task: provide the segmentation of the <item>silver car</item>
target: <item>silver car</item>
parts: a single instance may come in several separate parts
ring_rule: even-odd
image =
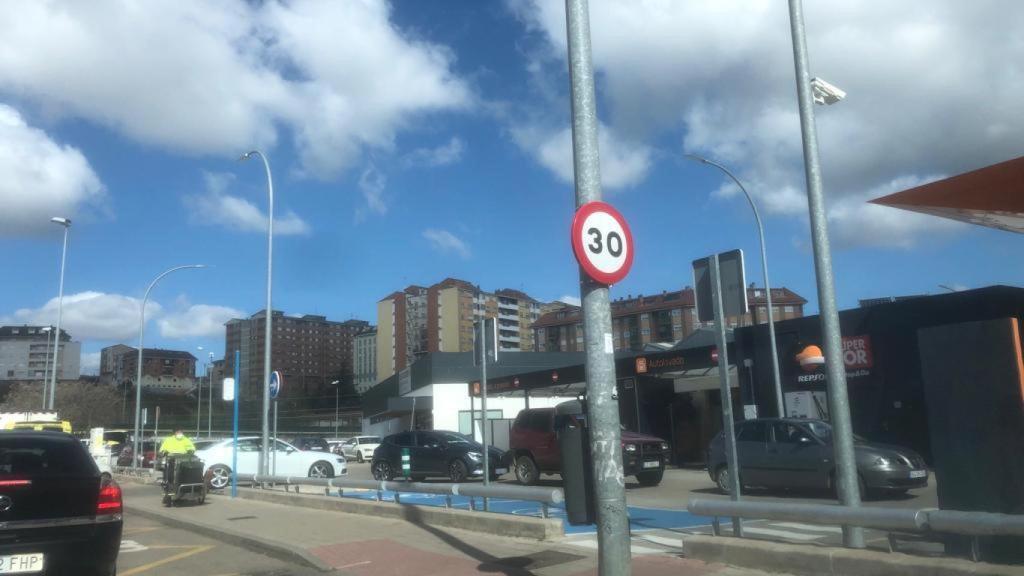
[[[771,488],[826,489],[835,489],[835,470],[832,440],[832,428],[827,422],[807,419],[757,419],[736,423],[736,443],[741,485]],[[909,489],[927,487],[929,474],[922,457],[913,451],[902,447],[869,442],[863,438],[855,437],[855,451],[860,491],[863,498],[870,492],[885,493],[892,495],[905,493]],[[709,445],[707,457],[709,475],[722,491],[728,493],[731,487],[726,461],[723,436],[720,432]]]

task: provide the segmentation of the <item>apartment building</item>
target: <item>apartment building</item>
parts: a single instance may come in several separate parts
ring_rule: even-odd
[[[657,295],[620,298],[611,303],[614,350],[638,350],[651,343],[675,343],[685,338],[701,325],[697,318],[693,288],[688,287],[680,291],[666,292]],[[538,351],[556,351],[571,352],[584,350],[584,337],[580,307],[565,305],[560,308],[548,312],[531,325]],[[773,314],[776,321],[802,317],[806,299],[786,288],[772,288]],[[750,312],[740,317],[731,317],[726,320],[729,327],[767,323],[766,294],[764,290],[752,286],[747,290]]]
[[[376,346],[377,329],[371,326],[366,330],[356,335],[354,339],[354,383],[357,394],[362,395],[377,384],[376,373],[377,366],[376,361],[377,344]]]
[[[281,396],[308,399],[333,393],[331,384],[334,380],[353,377],[353,352],[355,336],[369,328],[369,323],[362,320],[333,321],[319,315],[289,316],[280,311],[273,311],[271,370],[282,372],[285,383]],[[231,319],[226,323],[225,358],[225,373],[233,376],[235,350],[240,352],[239,372],[240,380],[239,387],[242,399],[262,398],[264,351],[266,332],[266,313],[262,310],[245,319]]]
[[[52,336],[52,326],[0,326],[0,381],[19,381],[42,380],[53,368],[54,340]],[[65,331],[61,329],[57,369],[57,380],[77,380],[80,376],[81,343],[72,341],[71,336]]]
[[[528,327],[541,317],[543,304],[521,291],[508,289],[486,292],[464,280],[448,278],[429,287],[414,285],[393,293],[378,302],[378,317],[376,363],[376,378],[382,380],[412,364],[416,359],[430,352],[463,352],[473,350],[473,322],[482,317],[497,318],[499,347],[506,351],[531,351],[535,349],[534,334]]]

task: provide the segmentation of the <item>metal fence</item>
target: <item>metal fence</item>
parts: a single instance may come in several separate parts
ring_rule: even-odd
[[[930,509],[894,509],[874,507],[850,507],[822,504],[771,503],[757,502],[736,502],[723,500],[691,499],[688,504],[688,511],[694,514],[713,517],[713,534],[720,535],[719,517],[779,520],[825,525],[856,526],[881,530],[889,532],[890,552],[896,547],[894,533],[912,533],[930,535],[953,534],[972,537],[971,560],[980,560],[978,536],[1024,536],[1024,515]]]
[[[475,499],[499,498],[537,502],[541,504],[542,517],[548,518],[548,506],[560,504],[564,501],[564,492],[558,488],[534,487],[500,484],[491,484],[487,486],[477,483],[427,483],[415,482],[363,480],[340,478],[317,478],[278,476],[240,475],[237,482],[255,487],[283,485],[287,489],[295,487],[297,493],[302,485],[322,489],[325,495],[337,494],[343,496],[345,490],[365,490],[376,491],[376,501],[384,501],[384,492],[391,492],[394,503],[401,503],[401,494],[436,494],[445,496],[445,507],[451,508],[453,496],[462,496],[470,498],[470,510],[477,510]]]

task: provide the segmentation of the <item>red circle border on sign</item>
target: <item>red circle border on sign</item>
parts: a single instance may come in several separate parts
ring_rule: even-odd
[[[610,204],[600,201],[593,201],[585,204],[576,211],[571,228],[571,243],[574,254],[579,264],[591,279],[605,285],[612,285],[622,280],[630,271],[634,257],[634,247],[632,233],[624,217]],[[582,227],[587,218],[595,212],[605,212],[612,216],[621,226],[626,237],[627,255],[624,264],[615,273],[606,273],[596,268],[587,258],[581,237]]]

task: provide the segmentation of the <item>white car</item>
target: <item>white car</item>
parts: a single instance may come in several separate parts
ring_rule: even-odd
[[[302,476],[314,478],[327,478],[347,475],[346,461],[343,457],[328,453],[312,451],[302,451],[287,443],[279,440],[270,440],[274,443],[276,450],[270,453],[271,462],[275,462],[274,469],[277,476]],[[228,439],[216,443],[195,453],[204,463],[204,475],[212,489],[222,489],[231,484],[232,440]],[[257,474],[261,442],[260,437],[244,437],[238,439],[237,471],[240,476]]]
[[[372,460],[374,450],[379,446],[381,439],[379,436],[358,436],[350,439],[342,444],[342,453],[345,457],[354,458],[360,463]]]

